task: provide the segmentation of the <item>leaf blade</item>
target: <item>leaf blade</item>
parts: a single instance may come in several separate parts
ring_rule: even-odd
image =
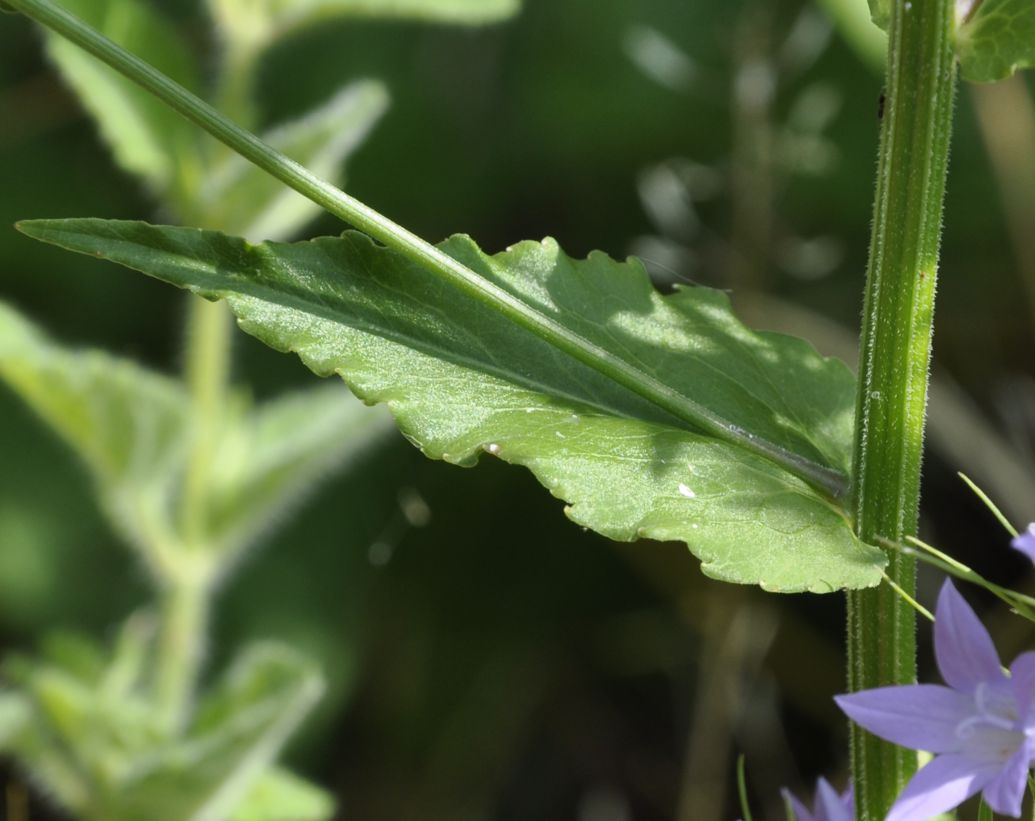
[[[855,541],[844,513],[804,482],[757,454],[691,429],[660,408],[470,298],[399,255],[353,233],[308,243],[254,246],[210,232],[81,220],[22,224],[28,234],[78,251],[103,255],[212,298],[226,298],[243,328],[277,349],[296,351],[316,374],[340,373],[362,399],[387,403],[406,435],[429,456],[471,465],[486,451],[531,468],[546,486],[572,503],[572,518],[613,538],[679,538],[706,561],[706,572],[731,581],[758,583],[775,590],[822,590],[878,584],[884,555]],[[736,426],[840,465],[847,463],[852,419],[852,378],[842,364],[823,359],[799,339],[752,333],[735,321],[722,294],[698,288],[664,298],[653,291],[639,263],[616,263],[599,254],[584,261],[569,260],[553,242],[525,243],[495,257],[484,256],[468,239],[454,238],[443,249],[524,301],[601,345],[622,350],[626,359],[655,377],[663,373],[680,392],[695,389]],[[709,468],[703,477],[685,471],[695,461]],[[608,457],[625,442],[632,450]],[[699,510],[697,519],[687,509],[692,501]]]
[[[273,524],[283,519],[285,512],[304,499],[320,480],[376,441],[387,431],[391,420],[386,415],[359,403],[338,386],[322,386],[286,394],[263,403],[226,425],[218,447],[208,488],[207,538],[226,563],[232,563],[234,556],[256,541]]]
[[[9,306],[0,301],[0,377],[80,456],[92,475],[107,513],[124,537],[147,555],[168,545],[174,539],[166,504],[179,473],[188,435],[189,400],[179,383],[127,361],[96,350],[71,350],[49,340],[39,329]]]
[[[1006,78],[1018,70],[1035,66],[1035,5],[1027,0],[979,0],[976,9],[957,31],[957,49],[964,79],[977,82],[992,82]]]

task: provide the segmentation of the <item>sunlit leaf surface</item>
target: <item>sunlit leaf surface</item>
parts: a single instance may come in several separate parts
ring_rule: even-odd
[[[528,467],[553,494],[567,502],[572,520],[617,540],[649,538],[686,541],[711,576],[782,591],[828,590],[877,584],[884,554],[857,541],[841,508],[777,465],[738,446],[702,434],[594,370],[574,360],[396,254],[355,233],[303,243],[251,245],[215,232],[93,220],[24,222],[27,234],[71,249],[111,259],[212,298],[226,298],[243,328],[277,349],[295,351],[318,374],[340,373],[361,399],[387,403],[404,433],[429,456],[468,466],[485,453]],[[722,292],[689,287],[664,298],[654,291],[638,261],[618,263],[599,253],[582,262],[566,257],[553,241],[526,242],[492,258],[483,254],[468,238],[456,237],[442,246],[447,252],[544,313],[703,404],[734,426],[833,468],[848,468],[854,381],[844,364],[822,358],[801,339],[752,332],[736,320]]]

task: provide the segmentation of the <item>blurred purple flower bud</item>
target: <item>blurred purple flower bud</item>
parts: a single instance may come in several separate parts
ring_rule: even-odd
[[[790,805],[797,821],[854,821],[854,801],[851,787],[839,795],[824,778],[818,778],[815,800],[815,808],[812,813],[786,789],[782,790],[783,797]]]
[[[1023,532],[1013,539],[1011,543],[1012,547],[1028,556],[1035,563],[1035,523],[1028,525],[1027,530]]]

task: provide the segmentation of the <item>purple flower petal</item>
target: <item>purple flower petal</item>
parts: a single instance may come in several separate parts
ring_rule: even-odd
[[[972,692],[979,683],[996,681],[1004,678],[997,652],[987,631],[969,606],[955,589],[950,581],[946,580],[938,598],[934,628],[935,654],[939,669],[946,683],[960,691]]]
[[[1024,554],[1035,563],[1035,523],[1031,523],[1026,530],[1011,541],[1011,546]]]
[[[990,808],[996,813],[1013,817],[1020,817],[1021,806],[1027,784],[1027,778],[1030,761],[1030,753],[1023,744],[1005,764],[1001,765],[997,777],[983,789],[983,797]]]
[[[1011,666],[1011,676],[1010,681],[1018,713],[1018,718],[1023,728],[1029,724],[1029,716],[1031,712],[1033,697],[1035,693],[1035,652],[1026,652],[1017,657]]]
[[[846,805],[845,799],[836,792],[824,778],[819,778],[817,786],[817,792],[815,800],[815,821],[853,821],[854,809],[850,804]],[[850,791],[847,797],[851,798]]]
[[[1002,764],[987,762],[976,762],[968,756],[950,754],[938,756],[918,772],[907,785],[884,821],[926,821],[939,814],[955,807],[982,789],[995,778]]]
[[[975,702],[973,696],[939,685],[905,685],[872,689],[835,697],[836,703],[848,717],[873,734],[904,747],[937,753],[957,752],[964,746],[956,731],[959,724],[975,714]]]
[[[782,789],[781,793],[785,801],[789,803],[794,814],[796,821],[816,821],[811,813],[788,789]]]

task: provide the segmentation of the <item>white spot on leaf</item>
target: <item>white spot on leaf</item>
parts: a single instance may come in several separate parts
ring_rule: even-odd
[[[678,492],[683,496],[691,499],[696,497],[696,493],[689,487],[683,483],[678,484]]]

